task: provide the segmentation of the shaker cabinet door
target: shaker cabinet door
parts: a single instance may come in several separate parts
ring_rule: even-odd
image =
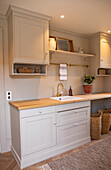
[[[45,114],[47,115],[42,115],[25,118],[22,118],[21,123],[21,131],[22,135],[21,136],[22,154],[24,155],[32,153],[46,149],[46,148],[54,146],[56,143],[56,130],[55,119],[55,115],[53,114]]]
[[[57,130],[57,144],[69,144],[78,142],[85,139],[86,137],[87,139],[90,135],[90,119],[88,119],[86,120],[73,123],[58,127]]]
[[[100,68],[111,68],[111,39],[105,38],[101,38],[100,54]]]
[[[44,64],[48,64],[49,60],[49,54],[48,49],[49,51],[48,42],[49,33],[48,28],[48,22],[37,21],[25,18],[20,18],[22,17],[15,16],[14,21],[14,62],[19,63],[23,63]]]

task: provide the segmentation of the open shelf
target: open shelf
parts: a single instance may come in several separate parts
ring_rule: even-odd
[[[111,76],[111,68],[98,68],[97,72],[97,76],[102,76],[106,77]]]
[[[86,57],[94,57],[96,55],[92,54],[83,54],[75,52],[64,51],[58,50],[49,50],[50,54],[56,53],[61,54],[66,54],[75,56]]]
[[[111,75],[107,75],[109,74],[105,75],[98,74],[95,76],[104,77],[102,76],[106,77],[111,76]]]
[[[28,64],[14,63],[12,70],[12,73],[9,75],[14,76],[32,76],[33,75],[34,76],[47,75],[47,65],[39,64]]]

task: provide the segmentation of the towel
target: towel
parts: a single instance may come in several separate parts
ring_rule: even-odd
[[[67,64],[60,64],[60,71],[59,69],[60,80],[67,80]]]

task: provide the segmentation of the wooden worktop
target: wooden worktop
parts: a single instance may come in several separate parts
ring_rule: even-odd
[[[75,103],[85,101],[97,100],[98,99],[111,98],[111,93],[98,93],[98,94],[82,95],[74,95],[77,97],[81,98],[81,99],[66,101],[62,101],[54,100],[49,98],[37,99],[28,100],[20,101],[15,101],[9,102],[10,104],[11,105],[15,107],[19,110],[22,110],[36,108],[45,107],[57,105],[67,104],[71,103]]]

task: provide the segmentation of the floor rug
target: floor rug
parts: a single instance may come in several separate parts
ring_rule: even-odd
[[[62,158],[56,160],[45,165],[40,168],[43,170],[111,170],[111,136],[109,136],[109,137],[105,139],[93,144],[69,155]]]

